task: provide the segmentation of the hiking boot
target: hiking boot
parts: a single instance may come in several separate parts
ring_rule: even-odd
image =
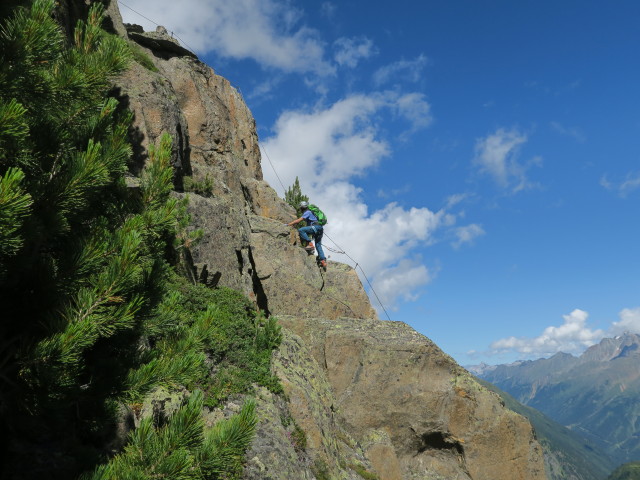
[[[326,271],[327,265],[327,263],[325,259],[323,259],[319,261],[319,265]]]
[[[308,251],[312,251],[316,249],[315,248],[312,242],[309,242],[307,246],[303,248]]]

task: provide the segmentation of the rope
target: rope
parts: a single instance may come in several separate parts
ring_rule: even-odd
[[[357,267],[359,267],[368,284],[382,308],[389,321],[391,321],[391,319],[387,311],[382,302],[378,296],[367,276],[362,267],[358,264]]]
[[[346,252],[340,250],[332,249],[332,248],[325,245],[324,244],[323,248],[331,252],[338,254],[342,254],[346,255]]]
[[[334,297],[325,291],[324,290],[323,294],[335,301],[342,304],[350,310],[355,318],[357,315],[351,307],[350,305],[337,298]],[[327,281],[324,273],[321,268],[321,273],[320,273],[323,280],[323,284],[320,290],[323,291]]]
[[[123,6],[130,10],[136,14],[157,26],[163,26],[147,17],[141,13],[135,10],[131,7],[127,5],[120,0],[118,0],[118,3]],[[180,42],[184,44],[184,46],[188,48],[191,52],[195,54],[195,50],[191,47],[183,40],[176,34],[175,35],[173,31],[171,31],[171,37],[175,36]]]
[[[349,255],[347,254],[345,250],[341,247],[330,237],[325,233],[324,236],[325,236],[341,251],[330,250],[335,253],[342,254],[343,254],[348,257],[351,261],[353,261],[356,266],[355,269],[358,265],[358,262]]]
[[[343,250],[338,244],[325,233],[324,235],[341,251],[334,250],[329,247],[323,246],[323,248],[326,248],[332,252],[346,255],[347,257],[355,263],[354,269],[360,269],[370,288],[384,312],[388,320],[391,321],[391,319],[384,305],[380,299],[368,278],[364,270],[360,264]]]
[[[283,194],[285,194],[287,190],[284,185],[277,172],[273,164],[270,159],[264,146],[260,144],[259,144],[261,149],[264,151],[266,158],[267,156],[268,161],[276,176],[283,190]]]

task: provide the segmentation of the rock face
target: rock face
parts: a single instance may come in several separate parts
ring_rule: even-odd
[[[345,316],[360,318],[377,318],[355,272],[339,264],[332,264],[325,275],[317,268],[314,257],[309,257],[299,245],[293,230],[283,225],[296,217],[295,213],[262,178],[260,153],[254,119],[237,90],[210,68],[188,55],[179,55],[173,47],[160,50],[147,50],[148,46],[162,46],[162,32],[132,34],[132,39],[151,38],[139,44],[154,62],[159,72],[151,71],[136,63],[118,81],[118,93],[122,103],[134,112],[135,118],[131,135],[135,148],[137,167],[142,168],[146,160],[144,153],[150,144],[155,144],[164,131],[173,137],[173,160],[178,188],[182,188],[187,177],[190,182],[206,186],[204,196],[190,191],[189,212],[196,227],[203,229],[204,237],[192,250],[196,277],[210,283],[225,285],[243,292],[255,300],[258,307],[267,313],[296,314],[334,318]]]
[[[468,372],[459,366],[428,339],[403,323],[374,320],[340,319],[333,320],[280,317],[281,323],[301,338],[328,379],[334,399],[332,409],[341,417],[346,429],[356,440],[380,477],[384,479],[418,479],[429,478],[458,479],[506,479],[545,478],[541,448],[536,444],[531,426],[524,418],[505,408],[498,398],[476,383]],[[287,386],[288,374],[286,368],[279,367],[279,373]],[[289,397],[295,400],[301,389],[290,388]]]
[[[433,343],[404,324],[379,321],[353,268],[332,261],[324,273],[299,245],[296,232],[282,224],[295,218],[295,213],[262,178],[260,153],[254,119],[237,90],[225,79],[179,47],[162,30],[149,34],[130,27],[131,37],[150,58],[158,71],[153,71],[136,63],[117,82],[117,95],[135,116],[131,137],[135,147],[136,168],[144,167],[146,148],[167,131],[172,137],[176,195],[189,195],[189,210],[195,227],[203,230],[203,239],[191,250],[193,278],[212,285],[225,285],[246,293],[264,313],[279,316],[285,338],[273,361],[285,390],[287,401],[262,390],[258,396],[260,421],[257,439],[249,453],[245,479],[347,479],[378,478],[382,480],[419,479],[536,480],[545,478],[541,450],[527,421],[503,407],[497,396],[481,387]],[[124,30],[113,1],[108,10],[114,32]]]

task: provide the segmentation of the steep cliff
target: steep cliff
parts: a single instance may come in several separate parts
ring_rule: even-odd
[[[153,70],[135,62],[126,74],[117,80],[117,96],[136,115],[131,133],[138,168],[145,163],[144,150],[166,130],[173,138],[176,195],[189,195],[189,208],[195,228],[203,229],[204,235],[187,260],[189,273],[201,282],[232,287],[247,294],[264,313],[279,317],[285,338],[274,359],[274,368],[285,389],[285,400],[265,391],[259,392],[258,409],[261,420],[245,473],[246,479],[338,479],[377,478],[385,480],[408,479],[545,479],[542,451],[527,420],[505,408],[497,396],[485,389],[432,342],[403,323],[379,321],[353,268],[331,261],[325,274],[299,246],[295,233],[282,224],[294,218],[295,212],[263,181],[255,122],[237,89],[161,31],[146,34],[130,26],[126,34],[113,3],[109,10],[114,31],[130,37],[154,64]]]

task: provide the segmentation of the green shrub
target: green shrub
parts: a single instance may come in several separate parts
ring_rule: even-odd
[[[206,197],[212,196],[213,188],[214,184],[213,179],[206,175],[204,179],[200,181],[195,181],[192,176],[183,176],[183,187],[185,192],[192,192],[200,195]]]
[[[129,48],[130,48],[133,60],[141,65],[145,68],[153,72],[160,72],[149,56],[138,44],[132,41],[128,41]]]
[[[189,283],[186,279],[173,275],[171,289],[172,293],[160,307],[164,314],[155,314],[156,322],[182,326],[172,333],[170,344],[176,345],[177,330],[197,327],[197,339],[187,344],[198,347],[202,355],[202,367],[192,370],[191,377],[185,384],[205,391],[205,404],[215,408],[231,395],[251,392],[254,384],[264,386],[275,393],[282,393],[282,388],[278,379],[271,372],[271,361],[272,351],[279,346],[281,339],[280,327],[275,318],[265,319],[253,309],[253,305],[244,295],[226,287],[210,289],[203,285]],[[205,357],[215,366],[212,375],[203,370]],[[156,338],[151,341],[160,348],[165,348],[165,343]]]

